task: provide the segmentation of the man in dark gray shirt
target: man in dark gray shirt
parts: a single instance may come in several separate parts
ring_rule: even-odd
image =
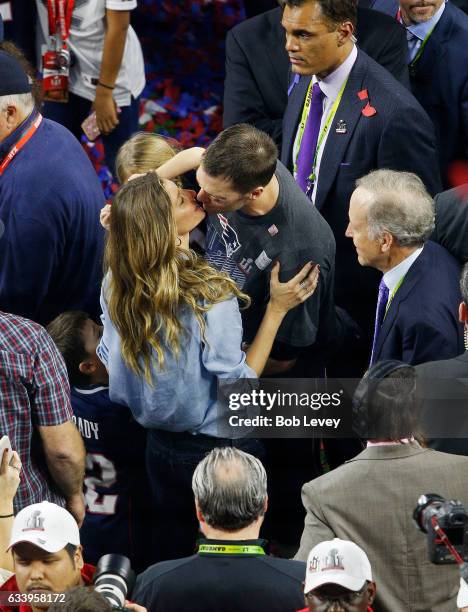
[[[244,340],[249,343],[254,337],[262,318],[268,299],[270,272],[275,261],[279,261],[281,268],[280,277],[283,282],[290,279],[309,261],[320,266],[319,284],[313,296],[286,317],[278,332],[267,374],[289,373],[297,363],[298,356],[314,344],[326,345],[335,334],[335,319],[333,286],[335,243],[333,235],[327,223],[298,187],[291,175],[276,158],[277,150],[273,141],[264,133],[249,125],[239,124],[222,132],[208,148],[197,171],[197,179],[201,188],[198,197],[209,214],[206,244],[206,258],[216,267],[227,272],[252,299],[252,305],[243,312]]]

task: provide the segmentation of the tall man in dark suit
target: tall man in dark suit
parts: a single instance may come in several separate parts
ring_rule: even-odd
[[[287,0],[282,22],[286,32],[286,46],[293,70],[299,78],[290,95],[284,119],[282,160],[294,173],[297,180],[326,219],[334,232],[337,246],[335,295],[337,304],[347,310],[364,330],[372,319],[379,277],[360,267],[351,243],[345,238],[349,200],[357,179],[376,168],[390,168],[414,172],[422,178],[431,195],[440,190],[438,164],[433,127],[426,114],[411,94],[385,70],[354,45],[353,36],[356,13],[354,0]]]
[[[282,9],[278,7],[241,23],[229,31],[226,41],[226,76],[224,92],[224,105],[223,126],[228,127],[237,123],[249,123],[266,132],[280,145],[282,132],[282,120],[288,101],[289,61],[285,48],[285,32],[281,25]],[[406,39],[404,28],[392,18],[364,8],[358,8],[356,34],[358,46],[395,76],[400,81],[409,88],[409,79],[406,58]]]
[[[441,0],[433,0],[429,3],[416,3],[412,0],[401,0],[399,18],[407,28],[408,46],[408,60],[412,92],[429,115],[435,126],[438,145],[440,167],[443,181],[446,187],[451,186],[449,173],[450,165],[456,159],[468,160],[468,16],[449,1]]]
[[[440,358],[453,358],[463,351],[463,341],[462,330],[456,315],[461,298],[459,287],[459,264],[444,248],[428,240],[434,228],[434,205],[421,180],[413,174],[388,170],[377,170],[358,180],[356,189],[351,198],[349,210],[349,224],[345,236],[352,238],[360,264],[378,269],[383,275],[379,287],[371,359],[371,364],[383,359],[397,359],[414,365]]]
[[[436,212],[435,229],[431,239],[445,247],[448,251],[462,263],[468,262],[468,183],[455,188],[442,192],[435,197],[435,206]]]
[[[456,609],[459,575],[456,565],[437,566],[430,563],[427,552],[427,536],[418,530],[411,519],[419,495],[433,491],[448,499],[460,499],[466,506],[468,502],[468,489],[466,485],[468,469],[468,458],[442,453],[421,447],[411,434],[419,429],[415,368],[393,361],[378,363],[371,369],[358,387],[355,399],[356,422],[365,426],[360,435],[369,426],[376,437],[368,440],[366,449],[340,467],[304,485],[302,492],[302,500],[307,513],[299,550],[295,558],[305,561],[311,548],[321,542],[335,537],[350,540],[366,550],[378,588],[374,609],[380,612],[451,612]]]
[[[459,306],[459,318],[464,326],[464,338],[465,352],[453,358],[434,361],[419,365],[416,369],[421,382],[422,395],[425,412],[425,418],[430,427],[441,427],[438,431],[432,431],[432,436],[449,435],[447,423],[456,438],[438,437],[430,439],[429,444],[432,448],[443,451],[457,454],[468,455],[468,440],[466,436],[468,428],[468,419],[466,413],[466,407],[468,399],[468,387],[466,383],[468,376],[468,262],[463,268],[460,284],[462,300]],[[440,421],[439,416],[443,417]]]

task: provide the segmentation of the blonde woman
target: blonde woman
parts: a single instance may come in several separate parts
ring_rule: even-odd
[[[102,299],[104,330],[97,352],[108,368],[111,400],[130,406],[136,420],[148,429],[147,464],[155,507],[155,527],[159,533],[155,559],[177,557],[193,550],[195,528],[190,476],[199,461],[212,447],[235,444],[251,452],[259,452],[256,441],[218,438],[217,382],[221,379],[255,378],[260,375],[268,358],[275,335],[287,311],[311,296],[317,284],[318,271],[308,264],[288,283],[278,282],[279,264],[273,269],[269,304],[257,335],[246,354],[241,350],[242,326],[237,299],[248,305],[248,299],[228,276],[218,272],[192,251],[181,246],[187,243],[188,232],[198,224],[205,214],[196,201],[194,192],[181,189],[170,180],[159,178],[156,173],[149,173],[125,184],[114,199],[105,256],[108,273],[103,284]]]

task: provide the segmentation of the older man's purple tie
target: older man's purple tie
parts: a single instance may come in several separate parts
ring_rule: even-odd
[[[389,290],[382,278],[379,286],[378,297],[376,312],[375,322],[374,333],[371,357],[370,363],[371,367],[374,364],[376,347],[379,333],[385,316],[385,313],[389,295]]]

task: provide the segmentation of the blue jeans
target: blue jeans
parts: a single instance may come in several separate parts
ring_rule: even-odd
[[[234,446],[263,460],[263,445],[257,439],[238,439],[234,440],[203,435],[193,435],[185,432],[177,433],[158,430],[148,430],[146,455],[147,469],[153,501],[153,549],[152,562],[189,556],[194,553],[198,530],[198,524],[195,513],[194,499],[192,491],[192,475],[199,462],[215,447]]]
[[[43,106],[43,113],[46,118],[51,119],[61,124],[70,130],[80,142],[83,134],[81,127],[82,123],[91,112],[92,102],[70,92],[68,103],[45,102]],[[117,153],[121,145],[129,139],[138,129],[139,98],[132,98],[130,106],[121,107],[121,111],[118,116],[120,122],[115,129],[108,135],[101,136],[105,151],[106,163],[111,172],[115,174],[115,161]]]

